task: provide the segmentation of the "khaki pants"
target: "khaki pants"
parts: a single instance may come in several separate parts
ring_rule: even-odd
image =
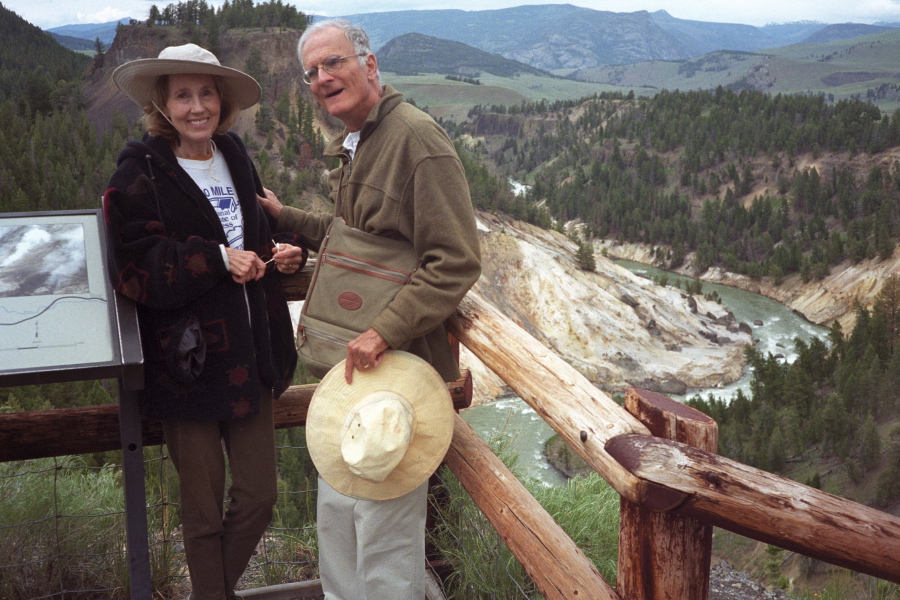
[[[326,600],[423,600],[425,596],[425,534],[428,482],[399,498],[383,501],[360,500],[339,494],[319,476],[317,502],[317,522],[320,576]]]
[[[277,496],[275,449],[271,391],[261,393],[260,415],[220,422],[210,421],[163,421],[163,431],[169,454],[179,475],[184,546],[192,587],[193,600],[223,600],[233,592],[271,519]],[[223,515],[226,473],[223,445],[231,472],[231,485],[227,492],[231,500]]]

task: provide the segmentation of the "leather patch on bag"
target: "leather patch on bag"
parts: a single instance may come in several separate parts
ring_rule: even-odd
[[[348,291],[342,293],[338,298],[338,304],[343,308],[347,310],[358,310],[362,305],[363,301],[360,295],[353,292]]]

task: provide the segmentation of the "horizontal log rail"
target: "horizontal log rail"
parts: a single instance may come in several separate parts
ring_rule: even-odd
[[[684,495],[685,501],[671,511],[768,543],[837,565],[900,584],[900,518],[805,485],[687,445],[656,437],[628,434],[610,440],[606,448],[631,474]]]
[[[469,292],[448,322],[450,332],[508,385],[532,408],[581,456],[623,496],[638,503],[647,492],[644,483],[621,466],[605,449],[606,442],[619,435],[631,433],[649,435],[649,430],[644,425],[595,386],[576,370],[474,292]]]
[[[659,511],[673,511],[758,540],[770,543],[900,584],[900,518],[695,448],[651,435],[647,427],[590,383],[583,376],[478,295],[470,292],[450,321],[450,331],[542,417],[571,447],[626,500]]]
[[[0,462],[120,450],[119,404],[109,404],[86,407],[19,412],[0,414]],[[301,426],[305,422],[308,405],[317,384],[290,386],[274,405],[275,428]],[[447,385],[456,410],[470,406],[472,394],[472,378],[468,371],[464,370],[460,379]],[[141,419],[143,446],[163,444],[162,429],[158,420]]]

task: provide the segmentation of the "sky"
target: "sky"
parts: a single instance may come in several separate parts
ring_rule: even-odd
[[[782,23],[806,20],[827,23],[853,23],[900,22],[900,0],[593,0],[569,0],[565,2],[550,0],[479,0],[478,10],[491,10],[531,4],[571,4],[597,10],[623,13],[644,10],[651,11],[664,10],[679,19],[761,26],[770,23]],[[152,4],[162,8],[179,0],[0,0],[0,4],[36,26],[46,29],[69,24],[103,23],[126,18],[145,19]],[[330,0],[283,0],[289,4],[294,4],[303,12],[318,16],[336,16],[400,10],[472,9],[473,0],[345,0],[341,2]],[[207,0],[211,5],[220,6],[223,0]]]

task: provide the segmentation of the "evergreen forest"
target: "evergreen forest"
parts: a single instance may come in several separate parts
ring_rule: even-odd
[[[232,29],[277,27],[304,30],[309,23],[309,17],[292,5],[286,4],[281,0],[271,0],[257,4],[252,0],[227,0],[217,8],[203,0],[187,0],[186,2],[170,3],[161,9],[155,5],[151,5],[145,25],[196,27],[205,31],[211,42],[210,46],[214,46],[218,33]]]
[[[900,235],[900,161],[890,151],[900,146],[900,110],[888,115],[863,100],[830,102],[823,95],[770,95],[760,92],[719,88],[711,91],[662,91],[649,98],[609,93],[573,102],[533,103],[515,107],[475,107],[461,130],[480,140],[474,151],[495,167],[493,171],[532,185],[526,199],[488,193],[477,197],[483,208],[503,210],[547,228],[575,220],[586,224],[585,238],[599,237],[660,247],[659,264],[672,269],[682,266],[688,253],[696,253],[691,266],[697,275],[714,266],[754,277],[802,274],[805,280],[820,278],[841,261],[890,256]]]
[[[751,347],[745,351],[753,377],[748,398],[741,390],[727,403],[711,394],[706,399],[696,395],[686,403],[715,419],[719,427],[719,452],[726,456],[771,472],[784,473],[808,485],[846,496],[850,488],[855,501],[888,509],[893,507],[900,497],[900,354],[897,347],[900,337],[900,276],[892,275],[885,282],[872,309],[857,306],[855,327],[846,334],[837,322],[832,326],[827,342],[815,337],[810,342],[794,341],[798,359],[789,364],[771,354],[763,355]],[[827,485],[824,471],[827,467],[832,472]]]

